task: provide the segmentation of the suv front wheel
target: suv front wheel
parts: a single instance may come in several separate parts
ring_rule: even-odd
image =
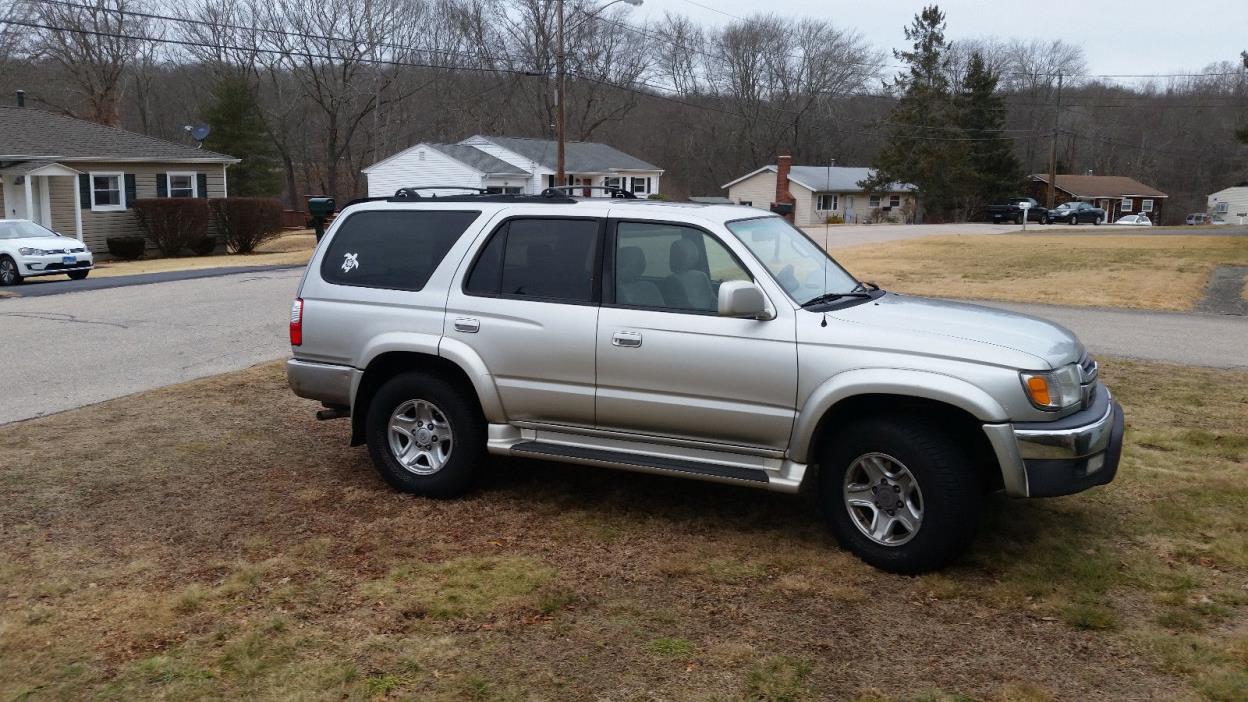
[[[454,497],[467,492],[471,487],[478,470],[486,459],[486,424],[474,400],[445,380],[427,374],[414,372],[397,375],[384,383],[373,397],[366,414],[366,439],[372,461],[380,474],[391,486],[406,492],[433,497]]]
[[[901,417],[893,419],[869,419],[854,423],[839,432],[824,455],[820,469],[820,500],[832,531],[842,545],[870,565],[895,573],[912,574],[938,569],[958,557],[970,543],[976,530],[982,499],[979,477],[970,459],[949,434],[919,418]]]

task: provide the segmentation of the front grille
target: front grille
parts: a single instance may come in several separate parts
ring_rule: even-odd
[[[1099,375],[1099,364],[1085,353],[1079,361],[1081,380],[1081,408],[1085,409],[1090,406],[1095,398]]]

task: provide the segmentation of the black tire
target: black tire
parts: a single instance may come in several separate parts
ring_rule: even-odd
[[[0,256],[0,286],[19,285],[23,280],[23,276],[20,275],[18,266],[12,258],[7,256]]]
[[[81,271],[74,271],[67,274],[70,279],[75,280],[83,280],[87,278],[91,270],[83,270]]]
[[[1103,218],[1102,218],[1098,216],[1093,220],[1094,226],[1098,226],[1102,224]]]
[[[1050,221],[1047,214],[1043,214],[1039,220],[1039,224],[1044,225],[1049,225]]]
[[[1078,222],[1078,218],[1076,215],[1072,214],[1073,215],[1069,215],[1068,222],[1071,225],[1076,225]]]
[[[418,372],[409,372],[397,375],[388,380],[378,389],[368,407],[365,422],[366,441],[372,461],[382,478],[393,487],[402,491],[425,496],[443,498],[459,496],[470,490],[487,457],[486,445],[487,435],[486,423],[475,396],[438,377]],[[404,467],[391,448],[389,427],[392,414],[408,401],[424,401],[432,404],[450,426],[453,438],[444,464],[432,474],[421,475]]]
[[[842,429],[833,439],[820,464],[820,500],[831,530],[841,545],[872,566],[892,573],[915,574],[940,569],[961,555],[970,544],[976,532],[983,499],[981,484],[977,470],[955,437],[918,417],[902,416],[897,418],[860,420]],[[872,453],[883,454],[900,462],[911,473],[921,495],[921,520],[909,540],[899,545],[887,545],[877,542],[860,530],[845,499],[845,477],[857,459]]]

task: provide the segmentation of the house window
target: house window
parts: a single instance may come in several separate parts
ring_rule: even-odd
[[[881,203],[881,196],[877,195],[869,195],[869,207],[874,208],[880,207]]]
[[[1153,199],[1143,199],[1141,204],[1140,211],[1146,213],[1153,212]]]
[[[889,208],[899,208],[901,205],[901,198],[899,194],[890,195]]]
[[[1133,199],[1129,198],[1123,198],[1121,204],[1121,212],[1128,212],[1132,211],[1133,205]]]
[[[196,185],[196,173],[169,173],[167,176],[167,186],[168,197],[173,198],[192,198],[198,196]]]
[[[486,189],[487,194],[521,194],[521,188],[517,186],[487,186]]]
[[[91,209],[96,212],[119,211],[126,209],[125,196],[122,173],[93,173],[89,174],[91,179]]]
[[[739,204],[743,206],[748,206],[752,207],[753,205],[752,201],[747,201],[743,200],[738,203]]]
[[[1215,214],[1225,214],[1229,212],[1229,203],[1225,202],[1218,202],[1215,206]]]
[[[648,178],[642,177],[633,177],[631,181],[632,187],[632,192],[635,194],[641,194],[643,195],[648,193]]]
[[[835,211],[839,209],[839,195],[828,193],[822,193],[817,195],[816,209],[822,211]]]
[[[604,186],[610,188],[624,188],[620,177],[606,177],[604,180]]]

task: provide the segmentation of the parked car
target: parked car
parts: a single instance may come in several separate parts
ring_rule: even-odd
[[[29,220],[17,219],[0,219],[0,285],[5,286],[19,284],[27,277],[66,274],[72,279],[79,280],[86,278],[93,267],[93,256],[87,247],[78,239],[61,235]]]
[[[1089,223],[1099,225],[1106,221],[1106,213],[1104,209],[1093,206],[1085,202],[1067,202],[1048,212],[1049,220],[1054,223],[1063,222],[1070,224]]]
[[[987,211],[993,224],[1007,221],[1022,225],[1025,211],[1027,220],[1045,224],[1049,223],[1048,210],[1042,206],[1033,198],[1018,197],[990,205]],[[1023,207],[1024,203],[1028,207]]]
[[[403,189],[393,198],[351,204],[339,215],[309,263],[291,309],[288,381],[295,394],[323,402],[320,419],[351,418],[351,445],[366,444],[375,469],[395,489],[432,497],[451,497],[469,490],[490,453],[698,479],[784,492],[816,491],[833,533],[847,549],[878,568],[906,574],[932,570],[952,561],[971,542],[986,495],[996,489],[1019,498],[1073,494],[1114,479],[1123,442],[1123,412],[1099,378],[1098,367],[1072,332],[1049,321],[973,305],[891,293],[856,279],[807,236],[777,215],[735,206],[675,204],[631,199],[579,199],[558,194],[419,197],[420,190]]]
[[[1187,216],[1185,222],[1186,225],[1204,225],[1212,223],[1211,217],[1206,213],[1192,213]]]
[[[1117,225],[1144,226],[1152,226],[1152,223],[1148,216],[1143,214],[1135,214],[1121,217],[1113,223]]]

